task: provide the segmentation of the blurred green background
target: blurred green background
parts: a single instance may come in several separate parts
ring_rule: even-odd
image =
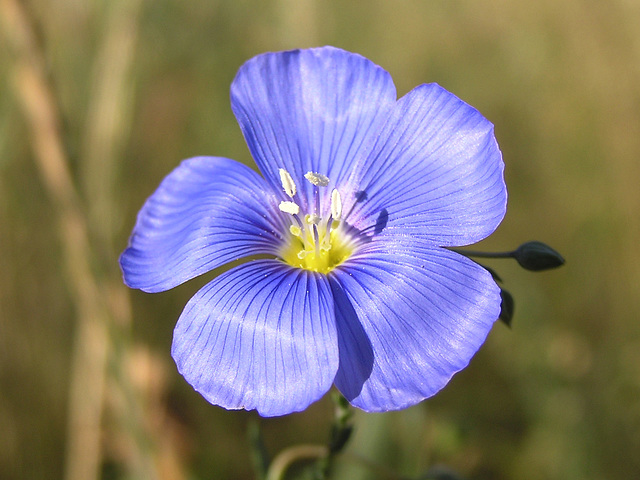
[[[505,260],[492,262],[517,302],[513,328],[497,324],[473,362],[437,396],[403,412],[355,415],[356,435],[336,465],[335,478],[400,478],[397,474],[416,477],[433,464],[445,464],[469,479],[628,479],[640,477],[640,187],[640,2],[629,0],[460,1],[215,0],[1,1],[0,63],[0,471],[1,479],[254,479],[246,436],[250,423],[260,424],[271,455],[293,444],[326,442],[333,406],[327,397],[302,413],[262,420],[251,412],[228,412],[208,404],[177,375],[169,353],[173,326],[187,300],[212,274],[156,296],[123,288],[117,262],[143,201],[180,160],[194,155],[218,155],[253,162],[229,106],[229,85],[241,63],[260,52],[329,44],[362,54],[392,73],[400,96],[420,83],[437,82],[477,108],[494,123],[506,166],[510,206],[501,227],[480,247],[505,251],[533,238],[548,243],[566,256],[563,269],[534,275]],[[46,102],[29,72],[41,75],[59,107],[57,131],[47,131]],[[56,138],[62,138],[63,159],[56,163]],[[358,460],[362,455],[382,467],[371,470]]]

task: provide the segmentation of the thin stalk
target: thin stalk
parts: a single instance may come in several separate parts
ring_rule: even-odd
[[[284,450],[273,459],[267,473],[266,480],[284,480],[288,469],[295,463],[304,460],[313,460],[326,458],[329,454],[328,447],[321,445],[297,445]]]
[[[4,24],[3,31],[15,54],[11,72],[13,86],[31,132],[34,158],[56,216],[65,272],[77,318],[71,357],[65,472],[66,480],[96,480],[100,478],[102,455],[102,424],[108,359],[112,354],[115,365],[113,376],[127,401],[123,416],[137,449],[137,465],[131,466],[132,474],[138,478],[153,478],[157,476],[152,462],[147,440],[140,423],[142,415],[138,397],[127,373],[123,328],[130,324],[131,310],[129,299],[116,268],[98,272],[93,269],[98,258],[112,258],[110,248],[113,241],[113,230],[110,224],[101,229],[97,220],[100,215],[113,216],[113,167],[126,130],[127,78],[132,61],[132,49],[137,31],[136,22],[141,0],[121,1],[115,5],[107,22],[103,49],[98,57],[94,79],[94,95],[89,115],[91,122],[86,138],[82,160],[87,162],[87,183],[87,202],[79,193],[69,168],[70,162],[63,135],[61,110],[48,72],[44,46],[39,41],[36,22],[28,8],[28,3],[17,0],[0,0],[0,19]]]
[[[501,252],[487,252],[470,250],[455,248],[449,248],[450,250],[468,257],[489,258],[513,258],[515,254],[515,251]]]
[[[122,284],[120,273],[117,267],[114,243],[116,232],[115,220],[118,216],[116,188],[118,173],[118,165],[131,123],[132,71],[138,34],[138,21],[144,0],[116,0],[106,4],[104,29],[93,66],[91,92],[81,153],[81,167],[83,192],[86,199],[88,225],[102,255],[99,264],[111,291],[113,300],[120,306],[113,318],[110,354],[110,378],[122,401],[114,403],[114,413],[123,434],[134,447],[125,467],[134,478],[158,479],[159,474],[155,459],[155,443],[141,422],[150,412],[145,412],[141,403],[140,394],[132,383],[128,364],[131,360],[130,327],[132,320],[129,296]]]
[[[34,20],[23,3],[16,0],[1,0],[0,8],[5,34],[15,52],[15,60],[11,70],[13,85],[31,132],[34,157],[41,177],[55,210],[66,276],[76,310],[77,320],[72,357],[68,420],[67,456],[65,479],[70,480],[98,480],[101,457],[100,442],[108,340],[107,327],[109,316],[91,267],[92,256],[86,219],[80,208],[79,196],[68,167],[69,161],[61,133],[61,113],[48,74],[42,46],[38,42]]]
[[[269,468],[269,456],[266,450],[263,439],[260,423],[256,420],[252,420],[248,423],[247,430],[247,436],[250,449],[250,454],[257,480],[266,480],[267,473]]]

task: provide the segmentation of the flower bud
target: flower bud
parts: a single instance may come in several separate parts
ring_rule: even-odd
[[[510,327],[512,322],[515,306],[514,297],[507,291],[502,288],[500,293],[501,297],[501,309],[499,319],[508,326]]]
[[[518,249],[513,252],[513,256],[522,267],[528,270],[535,271],[541,271],[556,268],[564,264],[564,258],[556,251],[544,243],[536,241],[531,241],[521,245]]]

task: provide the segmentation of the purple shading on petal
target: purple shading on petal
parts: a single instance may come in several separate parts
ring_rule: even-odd
[[[476,110],[436,84],[420,85],[400,99],[382,131],[361,177],[359,188],[366,200],[356,205],[349,220],[361,229],[373,224],[382,209],[388,211],[388,225],[385,234],[414,235],[441,246],[458,246],[477,242],[493,232],[505,215],[507,194],[504,182],[502,156],[493,133],[493,125]]]
[[[446,385],[454,373],[464,368],[484,341],[500,311],[500,290],[486,270],[462,256],[441,248],[408,247],[403,251],[396,247],[397,253],[389,253],[384,241],[367,247],[367,253],[356,256],[334,271],[334,277],[344,291],[370,343],[374,358],[371,374],[363,381],[362,373],[348,364],[342,365],[342,358],[362,356],[363,334],[357,338],[341,335],[345,346],[335,384],[354,405],[367,411],[383,411],[407,407],[433,395]],[[349,318],[353,325],[353,313]]]
[[[335,382],[345,397],[350,401],[360,395],[362,388],[372,371],[374,358],[371,344],[350,301],[340,285],[331,275],[329,280],[335,304],[335,315],[338,333],[338,344],[340,364]]]
[[[276,416],[302,410],[325,394],[332,385],[338,366],[338,345],[331,290],[325,276],[304,270],[291,268],[276,260],[257,260],[233,269],[218,277],[200,290],[187,304],[175,328],[172,354],[180,372],[190,384],[211,403],[230,409],[255,409],[263,416]]]
[[[261,177],[249,168],[232,160],[216,157],[197,157],[185,161],[167,176],[140,211],[129,245],[120,258],[125,282],[128,286],[150,292],[164,291],[233,260],[251,255],[277,252],[283,227],[277,222],[280,217],[274,195]]]
[[[200,157],[186,160],[164,180],[141,209],[128,247],[119,258],[126,285],[149,292],[162,291],[237,259],[248,261],[209,282],[188,302],[175,328],[172,353],[181,375],[211,403],[230,409],[254,409],[266,417],[301,411],[328,391],[333,382],[352,404],[367,411],[383,411],[408,407],[436,393],[469,362],[484,341],[500,311],[500,289],[483,267],[443,247],[467,245],[491,234],[505,215],[507,197],[502,158],[491,124],[479,112],[436,84],[418,86],[398,101],[390,74],[364,57],[331,47],[263,54],[243,64],[231,85],[231,104],[249,148],[264,178],[239,162],[219,157]],[[325,274],[292,266],[277,258],[301,259],[312,250],[299,252],[313,235],[317,256],[322,235],[326,228],[321,251],[331,251],[331,270]],[[329,177],[327,188],[313,187],[303,176],[310,171]],[[287,170],[297,187],[295,196],[286,174],[281,181],[280,168]],[[270,260],[248,260],[256,255],[269,255]],[[309,238],[300,233],[309,222]],[[330,206],[333,188],[339,192]]]
[[[334,184],[342,184],[353,171],[357,161],[365,155],[379,129],[395,104],[396,92],[390,74],[362,56],[331,47],[313,49],[264,54],[251,59],[241,67],[231,87],[232,107],[256,162],[265,176],[276,188],[280,187],[278,168],[285,168],[293,177],[304,199],[301,206],[310,201],[311,186],[302,178],[309,170],[328,176]]]

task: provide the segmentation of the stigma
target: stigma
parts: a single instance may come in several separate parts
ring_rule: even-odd
[[[285,214],[285,221],[288,225],[288,230],[285,234],[283,246],[280,253],[282,260],[294,267],[327,274],[350,256],[353,250],[352,244],[349,240],[342,222],[342,201],[339,191],[335,188],[331,191],[330,200],[330,209],[326,212],[320,211],[320,189],[329,186],[330,180],[327,176],[314,172],[309,172],[304,175],[305,179],[313,185],[313,207],[309,211],[303,212],[300,206],[295,200],[297,193],[297,187],[291,175],[285,170],[281,168],[279,172],[283,190],[288,198],[280,202],[279,207],[280,211]]]

